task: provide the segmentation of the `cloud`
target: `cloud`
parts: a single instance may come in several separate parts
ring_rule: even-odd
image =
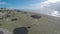
[[[48,6],[45,7],[52,9],[59,11],[60,11],[60,2],[55,2],[57,3],[53,3]]]
[[[45,7],[43,6],[49,7],[53,5],[57,6],[55,5],[58,3],[59,5],[60,1],[60,0],[49,0],[44,2],[41,4],[45,4],[40,6],[42,6]]]
[[[43,2],[35,4],[31,4],[28,6],[36,9],[37,8],[38,9],[44,7],[49,7],[55,4],[55,7],[57,3],[60,4],[57,2],[60,2],[60,0],[48,0]]]
[[[59,1],[60,1],[60,0],[48,0],[47,2],[54,3],[58,2]]]
[[[44,14],[54,15],[54,16],[59,14],[60,10],[60,0],[49,0],[39,3],[33,4],[29,4],[29,5],[22,8],[22,9],[32,9],[31,12],[34,12]],[[31,10],[27,10],[29,11]]]
[[[30,4],[24,7],[21,8],[24,9],[40,9],[45,7],[51,9],[55,10],[52,8],[54,8],[58,5],[56,4],[60,5],[58,3],[60,0],[48,0],[46,1],[34,4]],[[54,7],[54,5],[55,5],[55,6]]]
[[[49,9],[51,9],[59,13],[60,13],[60,0],[49,0],[47,1],[45,2],[47,3],[42,3],[46,5],[40,5]],[[54,13],[53,11],[52,13]]]
[[[8,4],[5,2],[0,2],[0,4]]]
[[[30,9],[36,9],[31,11],[38,13],[45,14],[53,15],[54,16],[59,14],[60,10],[60,0],[48,0],[40,3],[34,4],[29,4],[28,7],[24,7],[27,9],[27,8]]]

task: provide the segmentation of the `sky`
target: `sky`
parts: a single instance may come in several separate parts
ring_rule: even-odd
[[[32,4],[40,3],[46,0],[0,0],[0,7],[4,7],[11,8],[15,9],[13,8],[20,9],[29,8],[29,5]]]
[[[60,0],[0,0],[0,9],[2,7],[3,8],[4,7],[12,9],[33,9],[34,11],[33,12],[41,13],[54,15],[59,15],[60,13]]]

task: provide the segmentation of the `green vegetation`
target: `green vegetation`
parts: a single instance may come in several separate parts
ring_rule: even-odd
[[[1,9],[0,12],[3,12]]]
[[[6,11],[4,10],[0,10],[0,12],[4,13]]]

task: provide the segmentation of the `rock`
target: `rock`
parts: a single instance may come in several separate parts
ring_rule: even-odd
[[[14,29],[13,34],[28,34],[28,29],[25,27],[21,27]]]
[[[0,24],[1,27],[3,25],[1,24]]]
[[[31,28],[29,25],[27,28]]]
[[[19,19],[16,18],[12,18],[14,19],[11,19],[11,21],[15,21]]]
[[[3,18],[0,18],[1,21]]]
[[[0,28],[0,34],[9,34],[7,33],[12,34],[11,32],[6,29],[2,28]]]
[[[6,15],[6,17],[10,17],[10,15]]]
[[[38,19],[42,17],[38,15],[37,15],[32,15],[31,17],[35,19]]]
[[[0,34],[4,34],[4,32],[2,31],[0,31]]]

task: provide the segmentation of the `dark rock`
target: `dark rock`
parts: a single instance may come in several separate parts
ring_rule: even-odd
[[[0,24],[1,27],[3,25],[1,24]]]
[[[3,18],[0,18],[1,21]]]
[[[29,25],[27,28],[31,28]]]
[[[38,19],[42,17],[38,15],[37,15],[32,15],[31,17],[35,19]]]
[[[11,19],[11,21],[15,21],[19,19],[15,18],[13,19]]]
[[[10,15],[6,15],[6,17],[10,17]]]
[[[25,27],[22,27],[14,29],[13,34],[28,34],[28,29]]]
[[[0,34],[4,34],[4,32],[2,31],[0,31]]]
[[[12,16],[9,16],[11,15],[6,14],[2,17],[5,18],[5,19]]]
[[[23,12],[21,10],[17,10],[17,12]]]
[[[24,12],[24,14],[27,14],[27,12]]]

